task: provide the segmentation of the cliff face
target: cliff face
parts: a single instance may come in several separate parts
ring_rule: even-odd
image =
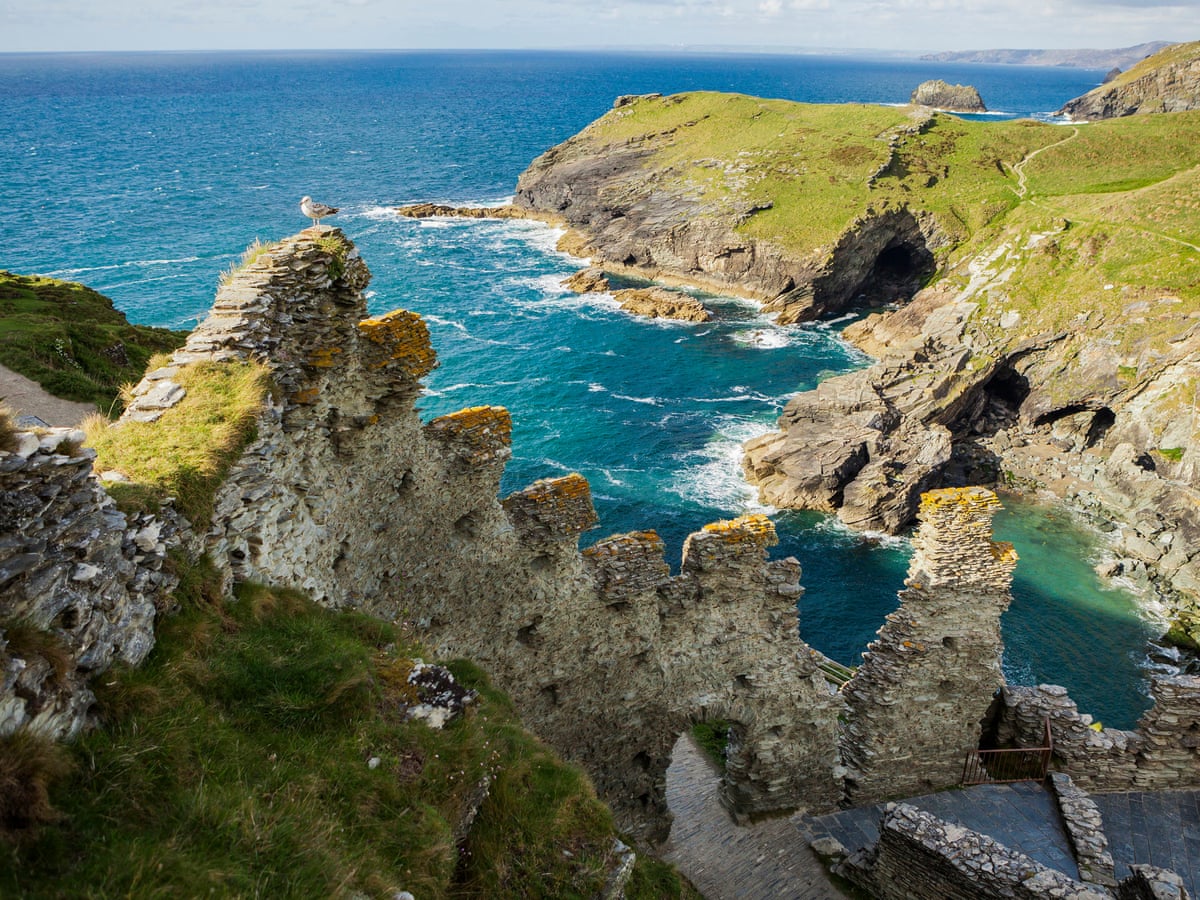
[[[566,224],[580,235],[571,248],[604,268],[669,281],[676,279],[759,300],[783,322],[804,321],[841,310],[872,292],[887,300],[910,295],[933,269],[933,251],[946,242],[935,219],[884,203],[871,206],[862,187],[872,172],[888,165],[888,142],[920,129],[922,116],[882,109],[861,112],[870,119],[869,136],[811,150],[825,165],[835,159],[840,175],[828,177],[831,188],[853,195],[860,214],[826,228],[811,242],[780,241],[755,234],[751,221],[766,210],[790,216],[789,199],[776,194],[761,174],[777,165],[793,175],[806,171],[817,177],[817,161],[804,159],[804,147],[770,147],[766,129],[778,127],[802,137],[813,131],[804,114],[825,115],[815,108],[737,97],[697,94],[672,97],[621,98],[615,110],[585,131],[538,157],[518,179],[514,206]],[[718,121],[728,103],[740,108],[763,107],[763,148],[750,135],[734,157],[688,158],[690,142],[725,143],[730,135],[706,132],[709,120]],[[813,209],[799,214],[816,224]],[[780,154],[768,163],[763,153]]]
[[[1120,117],[1136,114],[1178,112],[1200,108],[1200,41],[1169,47],[1142,61],[1127,71],[1086,94],[1067,103],[1058,113],[1074,120],[1087,121]]]

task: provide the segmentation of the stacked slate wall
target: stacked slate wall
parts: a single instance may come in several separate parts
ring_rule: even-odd
[[[350,243],[336,229],[316,228],[287,239],[232,275],[219,292],[211,314],[166,367],[146,375],[127,414],[150,419],[180,397],[171,378],[180,365],[252,358],[269,366],[277,389],[259,417],[257,435],[219,491],[213,523],[201,543],[232,580],[248,579],[302,588],[326,605],[414,622],[442,657],[464,656],[480,663],[517,702],[527,723],[566,756],[584,765],[629,832],[649,840],[666,834],[665,773],[674,740],[695,720],[721,716],[734,724],[724,797],[736,815],[750,816],[781,809],[830,807],[841,794],[835,772],[838,704],[797,635],[798,562],[767,562],[767,548],[776,541],[771,521],[758,515],[710,526],[687,539],[682,574],[670,578],[662,543],[653,532],[616,536],[581,554],[579,536],[597,524],[588,484],[579,474],[547,479],[500,500],[497,494],[511,439],[511,419],[504,408],[477,405],[423,424],[413,405],[437,360],[421,317],[402,310],[369,318],[362,292],[370,275]]]

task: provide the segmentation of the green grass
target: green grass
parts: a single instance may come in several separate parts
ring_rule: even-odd
[[[694,724],[691,730],[693,736],[701,748],[711,760],[724,771],[726,764],[726,751],[729,740],[731,725],[728,721],[716,719]]]
[[[735,95],[701,92],[638,101],[608,113],[574,139],[598,147],[632,147],[654,151],[646,164],[650,189],[664,188],[720,203],[770,205],[752,215],[740,227],[746,235],[773,242],[802,256],[830,247],[856,218],[902,205],[930,211],[949,235],[961,240],[1017,204],[1012,167],[1029,152],[1059,140],[1062,131],[1033,122],[976,123],[943,114],[933,115],[918,132],[917,125],[925,116],[904,108],[863,105],[803,104]]]
[[[219,281],[222,286],[229,283],[234,275],[253,264],[266,255],[278,248],[279,243],[265,243],[257,238],[246,248],[239,260],[222,272]]]
[[[1045,330],[1078,329],[1080,315],[1092,316],[1087,327],[1110,329],[1129,358],[1177,332],[1186,318],[1200,306],[1200,210],[1200,112],[1131,117],[1069,128],[1028,121],[978,122],[940,113],[925,119],[904,108],[855,105],[812,105],[703,92],[640,101],[611,111],[571,140],[593,151],[630,149],[646,152],[644,179],[612,202],[637,202],[642,193],[663,191],[708,202],[717,217],[759,206],[736,227],[746,236],[777,245],[795,257],[822,262],[857,220],[902,207],[935,223],[948,241],[935,251],[942,273],[1004,241],[1011,246],[1000,267],[1011,269],[1006,287],[986,301],[1021,313],[1021,327],[994,334],[1001,341],[1016,341]],[[1020,197],[1016,169],[1025,159],[1026,196]],[[1031,236],[1053,235],[1029,247]],[[1154,308],[1144,312],[1137,305],[1145,300]]]
[[[53,395],[75,401],[96,403],[102,410],[120,410],[120,385],[140,378],[151,355],[181,346],[187,334],[165,329],[130,325],[108,298],[79,284],[0,271],[0,363],[36,382]]]
[[[129,483],[110,483],[108,490],[126,509],[155,509],[163,498],[176,497],[177,508],[198,527],[209,522],[215,493],[226,473],[255,435],[257,419],[270,386],[267,368],[259,363],[238,363],[198,363],[182,367],[174,380],[186,389],[186,396],[155,423],[125,422],[116,426],[97,416],[85,423],[89,443],[97,452],[96,471],[117,470],[129,478]]]
[[[297,593],[243,585],[235,603],[223,604],[210,566],[189,571],[179,594],[185,610],[161,623],[157,647],[141,669],[116,669],[101,677],[97,686],[102,726],[69,746],[69,770],[43,747],[0,747],[0,772],[41,771],[39,785],[54,781],[41,823],[10,821],[0,844],[0,894],[7,897],[251,897],[386,897],[405,889],[420,897],[593,897],[604,884],[616,831],[583,773],[565,764],[521,727],[510,702],[469,663],[452,664],[460,680],[481,693],[466,715],[438,731],[403,718],[411,656],[422,652],[404,632],[372,618],[321,609]],[[631,897],[680,896],[679,879],[668,866],[641,861]],[[491,790],[460,845],[455,832],[485,776],[492,778]]]

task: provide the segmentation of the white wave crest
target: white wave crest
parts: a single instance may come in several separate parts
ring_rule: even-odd
[[[742,470],[743,442],[764,432],[762,423],[739,418],[727,417],[718,421],[716,434],[704,447],[688,454],[677,469],[667,489],[685,500],[695,502],[725,510],[732,514],[754,513],[774,514],[776,508],[761,503],[755,488],[746,481]]]
[[[617,394],[613,394],[613,398],[646,405],[662,406],[664,401],[660,398],[650,397],[643,398]]]
[[[790,346],[793,342],[792,335],[781,329],[754,329],[735,332],[731,337],[737,343],[764,349],[778,349]]]

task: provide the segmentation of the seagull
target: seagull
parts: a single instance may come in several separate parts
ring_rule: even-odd
[[[319,226],[321,218],[334,215],[340,210],[337,208],[328,206],[324,204],[313,201],[310,196],[304,196],[300,203],[300,209],[303,214],[313,220],[314,227]]]

